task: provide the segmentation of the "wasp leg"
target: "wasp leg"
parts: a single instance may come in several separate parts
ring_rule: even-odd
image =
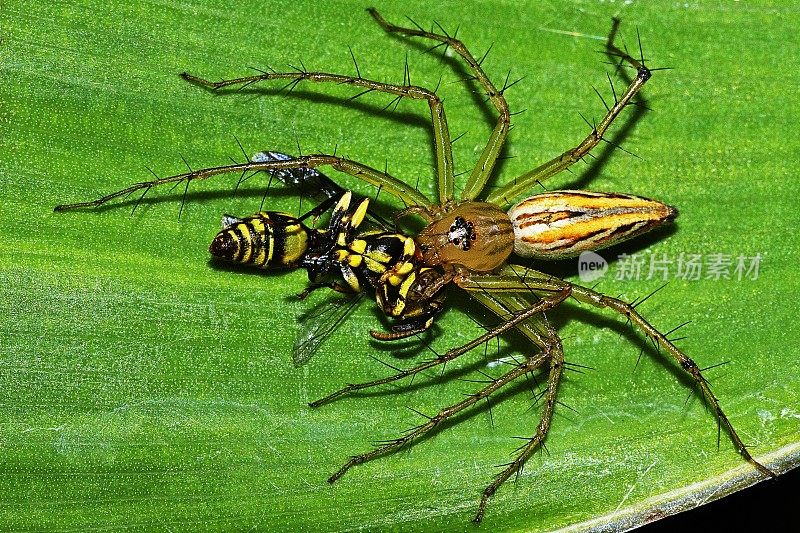
[[[236,86],[240,89],[255,83],[273,80],[287,80],[290,90],[303,81],[322,83],[334,83],[338,85],[351,85],[365,89],[353,98],[372,91],[392,94],[396,97],[389,105],[397,103],[405,97],[417,100],[426,100],[430,108],[434,141],[434,147],[439,187],[440,191],[449,189],[450,195],[447,199],[441,198],[441,203],[451,200],[454,177],[452,150],[452,144],[442,101],[436,93],[422,87],[411,85],[409,78],[407,84],[400,85],[384,83],[363,78],[359,75],[352,76],[300,70],[296,72],[281,73],[277,72],[264,72],[259,75],[249,76],[212,82],[185,72],[180,75],[188,81],[215,91],[227,87]],[[416,202],[416,204],[428,207],[431,202]]]
[[[141,182],[90,201],[59,205],[54,208],[56,212],[76,209],[100,206],[118,198],[126,196],[136,191],[144,190],[145,193],[155,187],[171,183],[175,184],[197,180],[203,180],[216,175],[257,171],[282,170],[300,168],[313,168],[328,166],[371,184],[396,197],[408,205],[429,206],[429,200],[405,183],[392,176],[368,166],[349,159],[330,155],[316,154],[301,156],[290,160],[280,161],[249,162],[201,169],[145,182]]]
[[[633,98],[650,78],[652,71],[645,66],[643,59],[636,60],[626,52],[618,48],[614,43],[620,20],[614,19],[606,44],[607,55],[620,58],[624,62],[636,69],[637,74],[631,81],[627,88],[618,98],[614,92],[615,104],[607,109],[607,113],[599,123],[592,125],[592,130],[588,136],[575,147],[571,149],[500,187],[487,196],[486,201],[498,205],[512,204],[515,198],[528,191],[535,185],[556,174],[568,168],[585,156],[604,139],[605,133],[624,108],[631,104]]]
[[[309,296],[313,292],[319,289],[326,288],[345,294],[353,294],[354,292],[351,287],[335,281],[334,282],[324,283],[314,283],[305,288],[305,289],[296,295],[299,300],[303,300]]]
[[[459,285],[475,296],[488,292],[492,293],[549,292],[558,287],[571,290],[571,296],[580,302],[602,309],[609,309],[623,316],[657,346],[659,354],[666,352],[687,374],[698,386],[702,395],[708,402],[720,425],[725,428],[739,454],[762,474],[772,477],[777,475],[753,458],[722,409],[708,382],[695,362],[678,348],[636,311],[635,306],[619,299],[607,296],[585,287],[555,278],[534,270],[516,266],[506,266],[499,275],[475,275],[469,278],[456,278]]]
[[[434,317],[441,309],[437,309],[436,311],[424,314],[420,316],[391,325],[391,332],[386,332],[375,330],[370,330],[370,334],[374,339],[382,341],[392,341],[401,340],[425,332],[433,325]]]
[[[498,90],[489,79],[482,69],[481,64],[482,60],[477,60],[460,40],[448,35],[441,35],[426,31],[420,27],[412,28],[397,26],[386,21],[375,8],[369,8],[368,12],[384,30],[390,33],[399,33],[407,36],[420,37],[436,41],[447,47],[455,51],[466,63],[476,79],[484,89],[487,95],[499,114],[496,125],[472,172],[467,181],[461,197],[463,201],[475,199],[485,186],[490,176],[507,136],[510,126],[510,115],[508,106],[503,93],[505,89]],[[440,182],[439,190],[442,205],[453,198],[453,182],[445,183]]]

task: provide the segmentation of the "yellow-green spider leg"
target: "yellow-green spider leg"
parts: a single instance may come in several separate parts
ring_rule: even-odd
[[[418,86],[389,84],[366,79],[361,77],[301,70],[296,72],[283,73],[275,72],[266,72],[256,75],[212,82],[187,73],[181,74],[184,79],[212,90],[217,90],[235,85],[240,89],[259,82],[274,80],[289,80],[289,88],[303,81],[322,83],[333,83],[339,85],[351,85],[365,89],[355,97],[374,91],[396,95],[395,102],[403,98],[427,101],[430,108],[434,141],[434,151],[437,168],[438,180],[440,191],[443,183],[453,183],[452,143],[442,102],[435,92]],[[418,201],[414,204],[405,202],[410,205],[430,206],[430,200],[425,203]]]
[[[373,168],[345,158],[329,155],[318,154],[302,156],[283,161],[252,162],[206,168],[144,182],[137,183],[94,200],[56,206],[54,211],[63,211],[88,207],[97,207],[117,198],[126,196],[137,191],[143,191],[142,198],[151,188],[170,183],[177,184],[183,182],[189,183],[194,180],[203,180],[213,176],[222,174],[300,168],[312,168],[328,166],[371,184],[396,197],[407,205],[416,206],[426,206],[430,201],[410,186],[394,177]]]
[[[461,196],[462,201],[473,200],[479,195],[485,186],[492,172],[498,156],[506,139],[510,126],[510,116],[509,109],[502,90],[498,90],[489,79],[482,69],[480,61],[476,59],[461,41],[449,35],[441,35],[427,31],[420,27],[412,28],[397,26],[386,21],[373,7],[367,10],[378,23],[388,32],[429,39],[437,41],[456,52],[466,63],[498,112],[499,116],[495,127],[472,172],[468,178]],[[443,177],[440,173],[440,199],[442,204],[453,199],[453,184],[452,175]]]
[[[588,288],[549,276],[541,272],[516,265],[512,266],[506,265],[499,274],[483,275],[475,275],[457,281],[460,286],[476,295],[487,292],[493,294],[506,292],[511,294],[528,293],[540,294],[545,297],[558,287],[564,290],[569,289],[573,298],[578,301],[602,309],[609,309],[625,317],[633,326],[644,334],[658,349],[659,354],[667,353],[688,375],[696,383],[720,424],[726,430],[740,455],[763,474],[774,478],[776,474],[753,458],[723,411],[709,384],[696,363],[646,320],[636,309],[634,305],[616,298],[607,296]]]
[[[615,18],[606,43],[606,49],[609,56],[616,57],[635,68],[637,73],[627,88],[619,97],[614,93],[615,104],[610,107],[606,106],[607,112],[603,119],[598,123],[592,125],[592,130],[588,136],[575,147],[568,150],[547,162],[505,184],[492,192],[487,196],[486,201],[500,206],[512,204],[516,198],[532,189],[535,185],[568,168],[583,158],[604,139],[605,133],[624,108],[628,106],[634,97],[641,89],[651,76],[651,71],[659,69],[648,69],[642,60],[635,59],[615,45],[614,41],[619,25],[619,20]]]

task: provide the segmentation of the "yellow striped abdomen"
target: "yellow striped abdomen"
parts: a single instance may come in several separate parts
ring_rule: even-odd
[[[226,215],[222,220],[223,229],[216,235],[209,247],[210,253],[215,257],[236,263],[249,264],[261,268],[288,267],[296,266],[308,248],[310,230],[293,215],[276,212],[260,212],[248,217],[240,219]]]
[[[543,259],[559,259],[577,256],[583,251],[598,250],[637,236],[674,219],[677,215],[677,209],[660,202],[642,197],[616,193],[602,193],[582,191],[553,191],[528,198],[513,206],[508,213],[513,225],[515,237],[514,251],[519,256]]]

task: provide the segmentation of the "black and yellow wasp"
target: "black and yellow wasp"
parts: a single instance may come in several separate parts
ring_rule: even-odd
[[[217,259],[266,269],[279,268],[305,268],[312,284],[299,295],[304,297],[317,288],[329,287],[339,292],[352,294],[348,302],[333,300],[327,303],[323,313],[313,315],[325,317],[309,324],[312,329],[305,333],[301,332],[294,350],[294,364],[302,364],[310,358],[316,348],[354,306],[365,291],[374,291],[377,304],[387,316],[397,319],[389,332],[370,331],[373,337],[380,340],[393,340],[407,337],[428,329],[432,325],[434,317],[442,308],[439,283],[440,273],[421,264],[422,256],[413,238],[384,228],[362,231],[360,227],[368,212],[370,201],[343,189],[316,169],[293,169],[269,172],[272,176],[303,191],[327,198],[301,217],[282,212],[262,211],[243,218],[223,214],[221,231],[215,236],[209,247],[210,254]],[[333,206],[327,227],[322,229],[307,226],[305,220],[315,220]],[[276,161],[290,160],[290,156],[275,152],[261,152],[253,160]]]

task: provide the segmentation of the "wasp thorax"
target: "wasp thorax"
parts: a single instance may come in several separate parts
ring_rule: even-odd
[[[523,200],[511,208],[508,213],[513,225],[516,240],[514,250],[516,254],[525,257],[544,259],[558,259],[578,256],[581,252],[601,249],[640,235],[672,220],[677,216],[677,209],[660,202],[642,197],[616,193],[603,193],[583,191],[553,191],[539,194]]]
[[[423,263],[430,266],[450,263],[459,264],[477,272],[491,271],[501,265],[513,253],[514,243],[514,236],[511,222],[507,214],[494,205],[481,202],[466,202],[458,205],[422,230],[416,239],[423,255]]]
[[[222,260],[253,265],[261,268],[284,267],[295,266],[307,249],[309,240],[309,229],[295,217],[289,214],[274,212],[260,212],[245,218],[240,219],[225,214],[222,219],[223,228],[215,237],[208,248],[211,255]]]

